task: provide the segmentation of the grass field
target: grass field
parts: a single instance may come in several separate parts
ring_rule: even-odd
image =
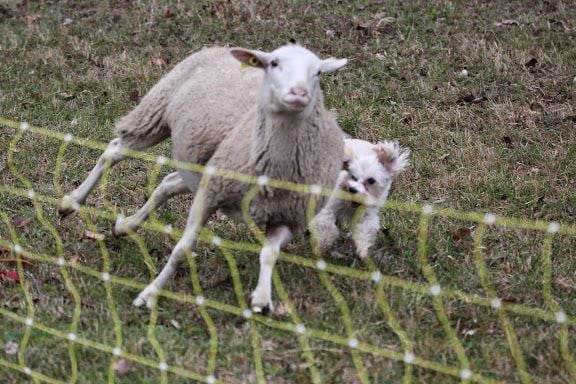
[[[248,250],[225,252],[207,243],[199,249],[194,274],[184,270],[167,286],[179,299],[161,298],[156,312],[131,307],[138,288],[99,279],[100,270],[142,285],[150,280],[148,261],[160,268],[176,239],[157,231],[141,229],[138,236],[115,238],[110,232],[113,221],[91,210],[60,220],[52,203],[34,203],[24,195],[32,187],[38,195],[57,198],[80,183],[98,159],[99,151],[72,144],[65,148],[60,174],[57,167],[62,141],[28,131],[22,134],[7,124],[0,124],[0,271],[17,269],[10,243],[17,243],[28,252],[24,285],[0,280],[0,382],[182,383],[213,376],[225,383],[304,383],[318,381],[329,383],[434,383],[471,382],[575,383],[576,375],[576,5],[570,1],[278,1],[87,1],[38,1],[0,0],[0,117],[102,142],[111,140],[114,121],[130,110],[160,77],[190,53],[204,46],[225,44],[270,50],[293,38],[323,56],[348,57],[347,70],[322,78],[328,106],[338,112],[340,125],[349,135],[368,140],[395,139],[412,150],[411,167],[396,180],[390,199],[412,206],[427,204],[448,209],[517,218],[525,229],[499,225],[487,227],[462,214],[432,216],[426,228],[419,213],[392,207],[382,212],[383,229],[370,266],[352,256],[348,240],[339,245],[343,258],[326,258],[330,270],[318,273],[308,241],[297,240],[288,247],[288,255],[277,264],[276,311],[267,318],[255,317],[248,321],[238,314],[257,278],[257,254]],[[154,165],[131,159],[113,168],[106,185],[88,198],[88,207],[132,213],[145,201]],[[215,218],[208,228],[227,240],[258,244],[244,226]],[[155,219],[182,229],[191,197],[174,198]],[[527,227],[534,221],[562,223],[562,231],[554,236]],[[198,276],[206,306],[195,306],[194,276]],[[297,337],[292,324],[302,322],[313,333]],[[385,278],[377,285],[368,278],[375,264]],[[427,289],[434,280],[443,288],[442,296],[431,296]],[[170,156],[170,142],[149,151]],[[25,327],[21,320],[34,310],[34,327]],[[403,363],[406,350],[417,356],[413,365]],[[492,298],[499,297],[505,311],[491,308]],[[25,364],[35,372],[35,380],[20,371]],[[116,359],[110,352],[120,344],[124,355]],[[101,242],[87,235],[86,229],[105,236]],[[563,325],[556,322],[558,313],[568,314]],[[59,268],[56,257],[63,257],[69,266]],[[279,302],[284,289],[292,304]],[[160,361],[168,362],[168,372],[157,369]],[[359,341],[358,348],[349,348],[350,337]],[[24,191],[23,196],[9,191],[6,186]],[[237,266],[238,274],[231,273],[230,260]],[[71,331],[79,340],[66,340]],[[170,171],[164,166],[157,177]]]

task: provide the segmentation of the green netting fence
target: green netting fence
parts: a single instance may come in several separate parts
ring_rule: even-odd
[[[560,234],[571,237],[576,236],[576,227],[553,222],[525,220],[475,212],[465,212],[419,204],[388,200],[383,208],[418,215],[417,258],[424,282],[417,282],[382,273],[374,260],[367,259],[363,269],[339,265],[321,257],[307,258],[288,253],[281,253],[279,261],[318,271],[319,280],[335,302],[344,326],[344,334],[336,334],[320,327],[307,326],[291,300],[288,292],[277,272],[272,276],[278,302],[282,302],[288,312],[288,320],[278,320],[252,312],[249,308],[234,255],[235,251],[259,253],[259,243],[244,243],[221,238],[208,228],[203,228],[199,240],[217,247],[225,257],[232,278],[237,304],[232,305],[204,297],[194,258],[189,256],[191,286],[191,295],[165,290],[158,293],[163,299],[196,305],[208,331],[210,342],[206,368],[202,373],[170,363],[155,332],[158,319],[158,304],[152,308],[148,321],[147,337],[158,358],[152,359],[126,350],[123,344],[123,324],[117,313],[113,287],[120,286],[139,291],[147,285],[132,279],[116,276],[111,268],[111,254],[104,240],[97,239],[103,262],[100,270],[67,260],[62,237],[54,223],[44,216],[44,207],[58,207],[64,192],[61,181],[66,150],[71,145],[100,150],[106,149],[106,144],[43,128],[0,118],[1,129],[11,134],[7,157],[7,168],[16,181],[13,185],[0,185],[0,193],[29,200],[36,213],[36,218],[55,241],[55,252],[37,252],[20,245],[21,239],[6,210],[0,207],[0,225],[4,226],[9,236],[0,239],[0,247],[11,252],[17,263],[21,293],[26,303],[25,315],[1,306],[0,318],[21,324],[23,331],[16,362],[0,357],[1,369],[27,374],[32,381],[53,383],[78,382],[79,375],[77,347],[81,346],[109,354],[110,364],[106,366],[108,382],[114,382],[116,378],[114,363],[121,358],[158,370],[160,382],[167,383],[169,374],[196,381],[211,383],[225,382],[218,373],[219,332],[211,316],[210,311],[220,311],[243,319],[250,324],[251,358],[256,382],[267,381],[263,361],[262,337],[258,329],[269,328],[292,334],[306,364],[310,383],[321,383],[323,378],[310,342],[319,341],[330,343],[347,349],[360,382],[370,383],[370,368],[363,363],[363,356],[370,355],[376,359],[396,361],[403,365],[403,383],[413,382],[415,368],[431,371],[441,376],[446,375],[465,382],[492,383],[504,382],[477,371],[445,308],[447,302],[458,301],[483,308],[494,313],[505,334],[506,346],[513,359],[519,381],[526,384],[532,381],[511,315],[527,317],[557,327],[557,345],[563,363],[558,368],[567,380],[576,379],[576,364],[570,344],[576,317],[563,309],[552,294],[552,250],[555,237]],[[538,259],[542,270],[541,291],[545,305],[540,307],[506,301],[499,297],[490,278],[488,266],[483,253],[485,236],[492,227],[527,230],[544,235]],[[431,224],[435,217],[474,223],[472,259],[483,290],[481,295],[441,285],[427,253]],[[457,358],[457,364],[452,365],[420,357],[416,350],[417,341],[410,338],[390,303],[389,292],[392,288],[428,296],[432,301],[435,315]],[[56,266],[75,305],[67,331],[48,326],[35,318],[35,308],[23,263],[24,259]],[[358,337],[345,296],[333,282],[340,278],[354,279],[371,282],[382,318],[396,336],[397,348],[383,347]],[[80,329],[81,297],[70,275],[72,271],[102,280],[105,288],[105,302],[114,324],[115,343],[109,344],[83,337]],[[53,176],[55,196],[35,191],[34,180],[29,180],[19,169],[14,159],[19,143],[26,136],[39,140],[50,138],[61,141]],[[50,377],[26,363],[33,330],[47,334],[66,343],[70,369],[69,377]],[[127,156],[152,164],[148,185],[149,189],[155,185],[162,167],[178,167],[207,173],[202,165],[181,163],[142,152],[128,151]],[[93,218],[113,220],[117,217],[115,207],[104,199],[104,207],[78,206],[78,212],[87,229],[97,231]],[[244,199],[245,207],[262,187],[262,179],[225,170],[209,169],[215,175],[231,178],[255,185]],[[313,186],[301,185],[266,179],[267,186],[311,194],[310,215],[318,194],[330,194]],[[182,232],[153,218],[142,227],[178,239]],[[142,238],[133,233],[129,236],[137,245],[152,278],[157,270]],[[342,199],[358,199],[342,192]]]

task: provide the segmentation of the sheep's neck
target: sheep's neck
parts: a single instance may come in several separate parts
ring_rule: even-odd
[[[316,182],[311,178],[316,174],[314,171],[315,165],[320,163],[323,155],[317,151],[319,138],[322,134],[323,126],[322,112],[323,107],[321,102],[317,102],[305,116],[287,113],[266,113],[261,110],[259,114],[259,123],[256,130],[253,151],[254,169],[257,174],[293,182],[310,183]]]

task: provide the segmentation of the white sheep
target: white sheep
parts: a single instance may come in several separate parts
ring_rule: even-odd
[[[225,169],[303,184],[316,184],[331,189],[335,184],[342,161],[343,152],[342,133],[332,114],[325,110],[318,79],[321,73],[334,71],[346,65],[346,59],[319,59],[315,54],[296,44],[288,44],[269,53],[256,50],[216,48],[204,49],[192,55],[176,67],[156,85],[135,109],[117,123],[116,132],[119,137],[112,141],[84,183],[63,199],[61,213],[69,213],[75,204],[84,201],[99,179],[107,162],[113,165],[124,158],[122,148],[144,149],[172,135],[174,157],[178,160],[205,164],[212,169]],[[265,187],[251,202],[249,214],[258,226],[265,228],[266,243],[260,254],[260,272],[257,286],[252,295],[251,305],[255,312],[272,307],[271,292],[272,271],[281,247],[296,233],[306,228],[306,211],[309,195]],[[166,265],[155,280],[142,291],[133,304],[153,306],[153,296],[165,285],[187,253],[194,248],[199,230],[211,214],[218,208],[232,217],[240,216],[242,198],[252,186],[229,179],[207,175],[202,183],[201,175],[180,169],[179,174],[189,189],[196,192],[184,234],[173,250]],[[250,67],[241,70],[239,61]],[[169,183],[170,175],[162,183]]]

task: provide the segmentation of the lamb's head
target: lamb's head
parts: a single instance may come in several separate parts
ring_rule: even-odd
[[[355,145],[354,141],[345,140],[345,158],[344,169],[348,172],[340,188],[348,192],[360,195],[365,197],[369,196],[383,202],[387,198],[392,182],[395,176],[405,169],[409,163],[408,159],[410,151],[399,146],[398,142],[390,141],[385,141],[374,144],[370,144],[370,149],[364,152],[365,146],[360,147]],[[357,208],[358,203],[352,202],[351,205]]]
[[[281,47],[271,52],[238,48],[231,49],[231,54],[243,64],[263,69],[265,74],[262,86],[261,103],[272,112],[292,113],[296,114],[308,112],[316,101],[320,92],[319,81],[319,74],[336,71],[346,65],[347,60],[330,58],[322,60],[317,55],[297,44],[292,43]]]

